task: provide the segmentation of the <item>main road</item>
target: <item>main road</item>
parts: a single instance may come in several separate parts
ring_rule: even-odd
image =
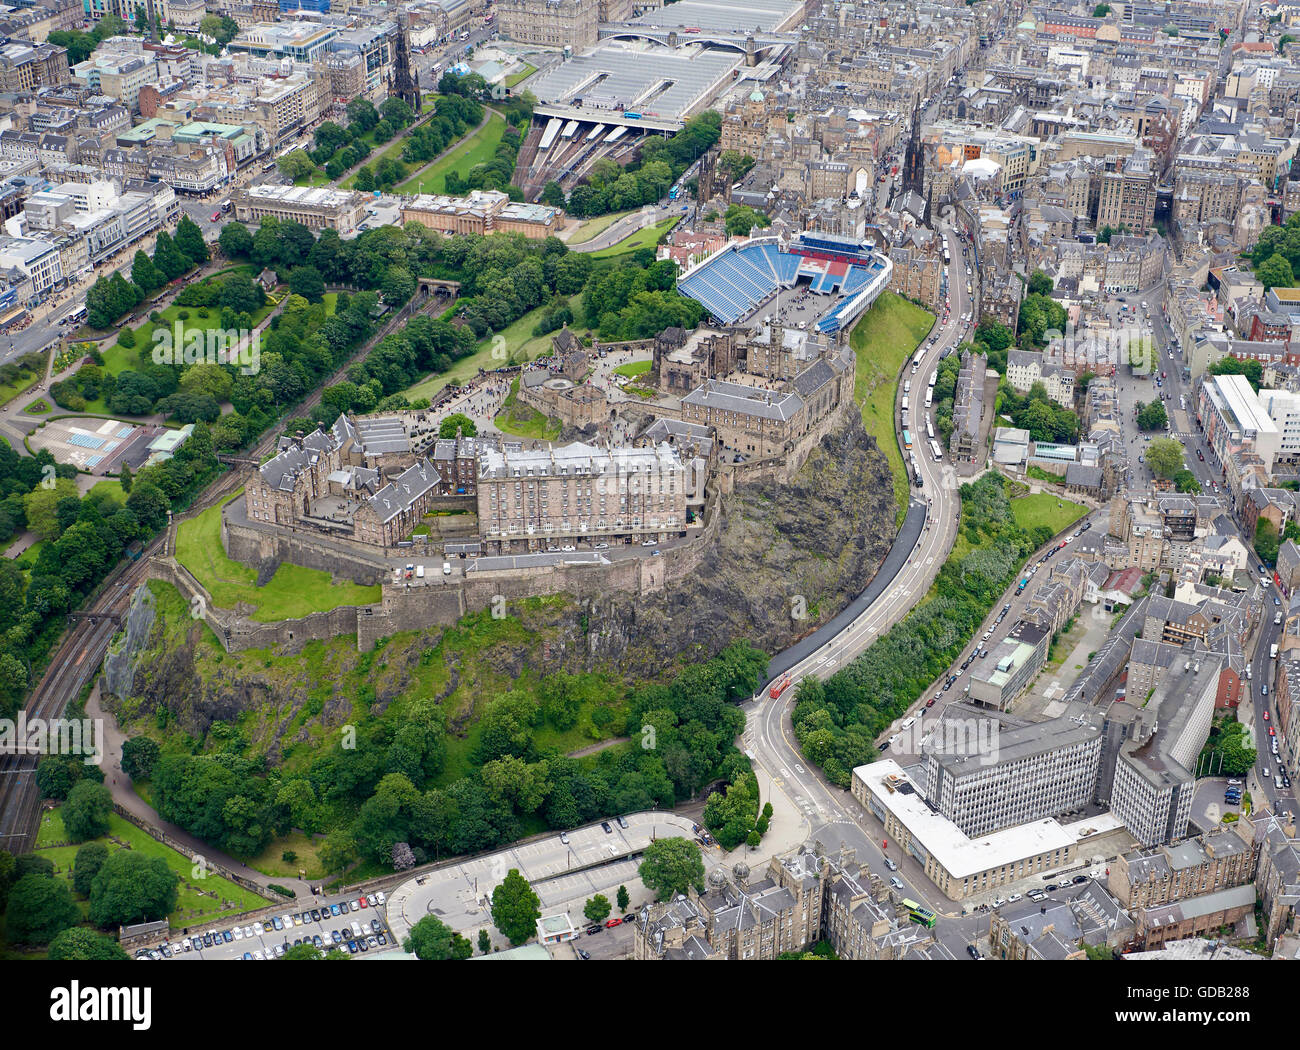
[[[960,513],[956,473],[946,460],[936,462],[918,439],[916,443],[923,484],[910,502],[904,524],[892,549],[864,594],[838,617],[806,639],[775,657],[768,669],[771,678],[789,672],[792,684],[777,699],[770,698],[766,687],[742,706],[748,720],[743,744],[753,760],[802,813],[810,827],[810,838],[821,838],[829,849],[843,840],[857,848],[859,861],[878,871],[885,854],[866,830],[864,810],[852,797],[826,783],[806,764],[795,740],[790,716],[796,685],[806,677],[826,678],[846,665],[907,614],[923,598],[944,563],[955,539]],[[965,256],[959,252],[952,260],[948,285],[950,313],[940,320],[924,343],[921,364],[914,374],[906,363],[903,374],[913,376],[913,396],[919,395],[939,360],[967,338],[972,323],[961,319],[967,309]],[[925,892],[911,887],[910,896],[925,902]],[[896,397],[896,421],[901,404],[901,382]],[[954,235],[949,237],[953,247],[960,243]]]

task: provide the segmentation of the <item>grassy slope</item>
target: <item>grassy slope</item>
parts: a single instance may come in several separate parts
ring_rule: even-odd
[[[259,896],[213,873],[208,873],[202,878],[195,878],[191,860],[148,835],[144,831],[115,814],[111,814],[108,835],[96,840],[105,844],[111,850],[129,848],[150,857],[161,857],[179,878],[177,907],[168,916],[173,930],[205,923],[224,915],[233,915],[258,908],[265,903]],[[59,810],[43,813],[36,851],[55,864],[57,876],[71,884],[75,856],[80,844],[69,844]],[[79,901],[84,910],[86,903]]]
[[[568,239],[567,243],[573,245],[587,242],[627,215],[633,214],[637,209],[632,209],[625,211],[613,212],[586,220]]]
[[[504,403],[503,411],[494,418],[494,425],[504,433],[531,439],[551,441],[557,439],[562,429],[558,423],[552,424],[540,411],[516,402],[519,380],[517,375],[512,381],[510,393]]]
[[[466,137],[456,149],[429,168],[395,187],[394,192],[406,194],[420,193],[441,194],[445,192],[445,175],[450,171],[455,171],[464,178],[476,164],[484,163],[492,159],[505,131],[505,119],[493,112],[484,128],[480,131]]]
[[[350,583],[334,583],[328,573],[283,563],[267,586],[256,587],[256,570],[226,557],[220,541],[220,507],[213,507],[180,525],[177,531],[177,558],[208,590],[219,608],[234,608],[239,602],[247,602],[257,607],[251,618],[264,623],[299,616],[344,605],[371,604],[380,601],[380,586],[365,587]],[[242,498],[242,491],[231,499]]]
[[[451,381],[463,383],[476,376],[479,368],[490,370],[506,364],[512,354],[530,360],[550,352],[553,333],[533,337],[532,330],[550,306],[549,302],[523,315],[499,333],[505,339],[505,357],[494,357],[492,351],[494,335],[481,340],[472,354],[456,362],[447,372],[431,374],[403,392],[411,400],[422,397],[432,398]],[[589,330],[574,327],[575,335],[590,334]]]
[[[669,217],[654,225],[636,230],[626,238],[608,247],[589,253],[593,259],[605,259],[616,258],[644,247],[652,247],[680,220],[681,215]]]
[[[850,343],[856,355],[855,398],[861,406],[864,426],[875,438],[888,460],[893,479],[899,526],[905,516],[908,499],[909,480],[894,424],[898,376],[904,364],[934,324],[934,316],[918,306],[886,290],[852,330]]]

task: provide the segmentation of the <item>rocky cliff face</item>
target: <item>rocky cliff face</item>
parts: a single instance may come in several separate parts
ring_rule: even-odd
[[[588,656],[618,663],[628,673],[646,674],[664,666],[680,653],[708,657],[739,637],[769,652],[779,651],[832,617],[866,586],[887,552],[895,531],[891,480],[885,459],[856,416],[843,429],[827,437],[812,453],[792,485],[762,484],[742,486],[721,502],[722,525],[719,538],[689,582],[672,586],[662,597],[646,599],[616,596],[606,608],[589,613]]]
[[[722,498],[719,538],[689,579],[645,599],[619,594],[595,603],[543,598],[517,611],[522,625],[465,655],[446,658],[447,677],[427,696],[446,704],[453,733],[473,721],[478,704],[529,671],[550,667],[609,673],[630,680],[658,676],[680,658],[705,659],[740,637],[773,654],[827,621],[864,588],[884,557],[895,532],[892,483],[884,457],[856,418],[820,443],[791,485],[753,484]],[[187,733],[201,740],[214,721],[232,724],[248,712],[260,712],[249,730],[273,764],[289,743],[310,740],[314,728],[348,721],[357,698],[337,684],[349,673],[367,686],[362,706],[379,717],[392,701],[419,686],[420,667],[445,633],[439,629],[394,638],[372,665],[349,638],[335,639],[309,660],[293,656],[264,660],[252,654],[226,655],[188,615],[178,594],[160,601],[157,618],[142,608],[128,645],[112,670],[113,691],[130,698],[111,705],[124,720],[154,716],[162,706]]]

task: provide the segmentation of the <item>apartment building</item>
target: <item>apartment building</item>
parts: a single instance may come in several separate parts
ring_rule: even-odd
[[[1040,961],[1081,960],[1087,958],[1084,946],[1118,948],[1127,942],[1134,926],[1118,903],[1094,880],[1082,885],[1063,887],[1044,901],[1025,900],[998,908],[990,917],[987,943],[994,958],[1006,961]]]
[[[856,862],[855,850],[845,847],[827,855],[818,844],[806,844],[793,853],[771,858],[764,878],[753,880],[745,863],[734,864],[729,874],[720,869],[712,872],[702,893],[693,887],[672,901],[654,904],[642,910],[635,930],[634,957],[638,960],[716,960],[773,961],[785,953],[800,953],[825,936],[842,960],[897,959],[934,944],[931,932],[912,923],[905,908],[896,902],[878,877]]]
[[[41,298],[48,289],[62,282],[65,276],[57,247],[52,241],[38,238],[0,236],[0,269],[17,269],[30,281],[31,291],[34,298]]]
[[[0,92],[11,93],[34,91],[43,87],[57,86],[69,83],[72,79],[65,48],[46,43],[36,44],[20,40],[11,40],[0,47]]]
[[[1262,459],[1268,472],[1272,472],[1274,462],[1280,452],[1282,437],[1278,427],[1245,377],[1240,375],[1207,376],[1200,381],[1196,403],[1199,417],[1207,442],[1211,445],[1220,461],[1225,461],[1235,453],[1243,450],[1252,451]]]
[[[1096,225],[1098,229],[1108,226],[1115,230],[1124,225],[1129,231],[1143,233],[1153,224],[1156,196],[1157,174],[1154,169],[1152,156],[1148,150],[1138,149],[1120,163],[1115,170],[1105,172],[1100,179]]]
[[[84,61],[72,67],[71,74],[94,93],[117,99],[132,111],[138,110],[138,100],[141,89],[158,81],[157,63],[153,55],[112,52],[99,49]]]
[[[480,461],[477,494],[480,535],[487,549],[497,553],[535,551],[577,539],[632,542],[666,538],[685,533],[687,486],[703,483],[691,478],[677,451],[665,443],[656,448],[601,448],[577,442],[555,449],[487,451]]]
[[[1300,899],[1300,844],[1296,839],[1296,824],[1290,814],[1269,815],[1253,820],[1254,840],[1258,858],[1255,882],[1255,890],[1264,914],[1264,922],[1260,934],[1267,943],[1274,944],[1281,933],[1296,930],[1296,909]]]
[[[592,46],[597,42],[602,0],[499,0],[495,7],[499,31],[502,37],[518,43],[558,48],[569,47],[576,52]]]
[[[1249,826],[1221,825],[1208,833],[1175,845],[1165,844],[1150,850],[1140,849],[1121,855],[1111,862],[1108,884],[1110,891],[1125,908],[1150,908],[1248,883],[1254,880],[1258,851]]]
[[[1051,633],[1037,623],[1020,620],[993,650],[990,657],[971,669],[968,681],[968,696],[970,700],[1004,711],[1021,694],[1044,664],[1050,643]]]
[[[1042,383],[1049,398],[1066,408],[1074,408],[1075,374],[1072,370],[1047,364],[1042,352],[1009,349],[1006,376],[1014,389],[1026,395],[1036,383]]]

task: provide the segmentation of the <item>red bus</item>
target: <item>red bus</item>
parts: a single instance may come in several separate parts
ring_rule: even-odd
[[[782,694],[791,684],[791,676],[789,672],[786,672],[773,682],[769,690],[769,698],[774,699],[779,698]]]
[[[211,219],[211,223],[218,223],[221,219],[221,211],[217,211],[212,214]]]

